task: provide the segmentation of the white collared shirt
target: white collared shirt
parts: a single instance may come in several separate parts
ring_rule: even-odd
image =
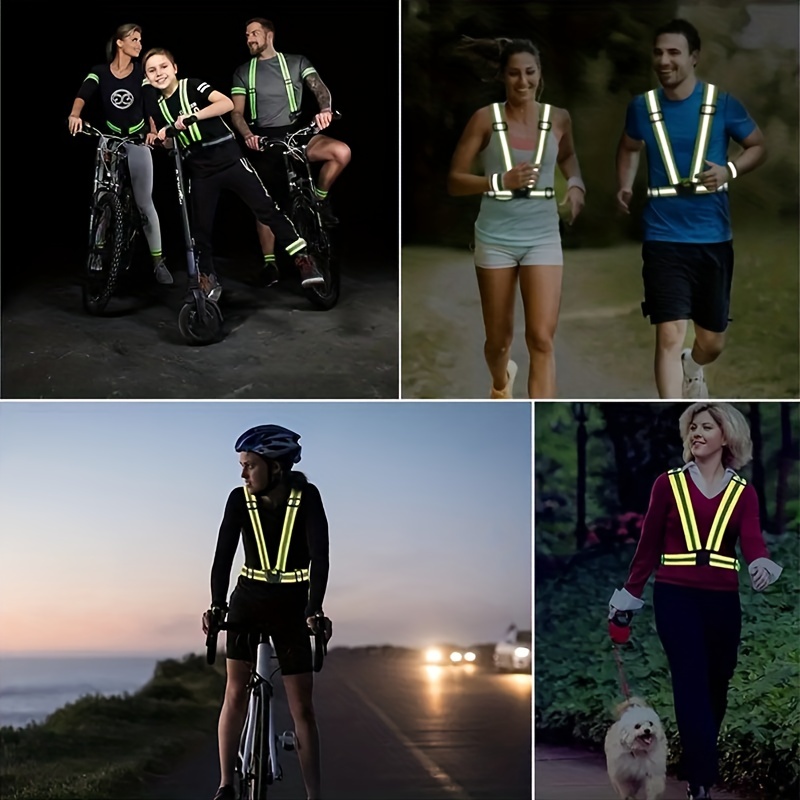
[[[737,474],[734,470],[728,467],[720,479],[710,486],[707,486],[704,478],[696,462],[692,460],[686,463],[683,467],[683,471],[687,472],[697,487],[704,496],[710,499],[721,493],[727,486],[732,477]]]

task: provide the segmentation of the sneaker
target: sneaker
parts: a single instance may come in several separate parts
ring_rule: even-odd
[[[321,220],[325,227],[333,227],[338,225],[339,221],[332,211],[330,202],[328,198],[318,201],[318,208]]]
[[[295,263],[301,274],[301,285],[305,288],[315,285],[324,283],[324,277],[319,270],[313,257],[306,253],[296,256]]]
[[[235,791],[233,785],[227,784],[219,787],[219,788],[214,796],[213,800],[236,800]]]
[[[172,285],[174,281],[172,276],[167,267],[163,258],[159,258],[154,264],[154,273],[157,283],[165,285]]]
[[[206,273],[200,273],[198,281],[200,288],[209,299],[214,301],[218,301],[222,293],[222,288],[215,273],[204,274]]]
[[[691,355],[691,349],[686,348],[681,352],[681,360],[683,371],[682,396],[685,399],[705,399],[709,397],[707,385],[704,376],[702,366],[694,377],[690,377],[686,374],[685,367],[685,359]]]
[[[491,399],[513,399],[513,385],[518,369],[515,361],[509,360],[507,368],[507,383],[503,390],[498,391],[492,387],[490,395]]]
[[[711,796],[707,787],[695,787],[690,785],[687,790],[687,800],[711,800]]]

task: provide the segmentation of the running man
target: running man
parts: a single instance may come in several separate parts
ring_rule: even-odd
[[[766,152],[763,134],[738,99],[695,77],[701,46],[699,33],[691,23],[677,18],[659,28],[654,34],[653,65],[661,86],[635,98],[628,105],[625,126],[617,149],[618,205],[628,214],[642,149],[647,149],[648,201],[643,212],[644,239],[642,248],[644,296],[642,310],[656,328],[655,375],[659,398],[705,398],[709,395],[702,367],[715,361],[723,351],[728,323],[734,259],[728,195],[732,182],[765,162]],[[684,349],[688,319],[695,325],[693,347]],[[728,149],[731,139],[744,149],[729,160]]]

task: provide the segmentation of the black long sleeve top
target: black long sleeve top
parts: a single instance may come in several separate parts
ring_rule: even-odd
[[[259,495],[259,514],[270,564],[275,565],[286,511],[289,489],[293,486],[302,489],[302,496],[295,520],[286,563],[286,570],[310,568],[310,575],[306,617],[321,610],[327,585],[329,570],[329,547],[328,524],[319,490],[300,473],[291,472],[286,480],[266,495]],[[214,559],[211,571],[211,586],[212,606],[223,606],[227,599],[231,569],[241,535],[245,556],[245,566],[257,569],[262,569],[252,524],[246,506],[243,486],[230,491],[219,531]],[[281,590],[293,584],[272,584],[242,576],[238,579],[265,596],[280,595]]]

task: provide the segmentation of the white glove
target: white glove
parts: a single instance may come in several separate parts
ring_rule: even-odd
[[[783,568],[769,559],[762,557],[756,559],[749,564],[748,570],[750,577],[752,588],[756,591],[760,592],[776,581],[780,577]]]
[[[612,619],[616,611],[637,611],[641,609],[644,604],[642,600],[635,597],[624,588],[622,590],[616,589],[613,594],[609,602],[609,611],[608,618]]]

